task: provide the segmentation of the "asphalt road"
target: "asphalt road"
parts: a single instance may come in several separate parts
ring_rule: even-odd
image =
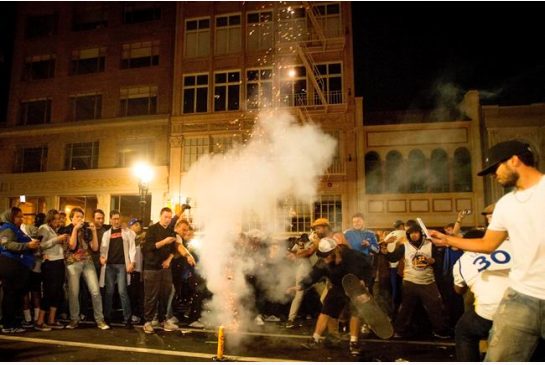
[[[144,362],[213,361],[217,348],[217,333],[213,330],[195,330],[184,328],[175,332],[158,331],[152,335],[145,334],[140,326],[130,329],[115,326],[110,330],[102,331],[90,324],[73,330],[60,330],[48,332],[29,331],[21,335],[0,335],[0,360],[17,362],[22,361],[57,361],[70,362],[77,361]],[[381,340],[371,335],[366,335],[361,339],[362,355],[358,358],[350,357],[348,353],[348,337],[337,347],[314,350],[306,350],[301,346],[307,341],[312,330],[312,321],[307,321],[302,327],[290,330],[284,329],[280,323],[269,323],[252,331],[239,334],[225,332],[225,360],[237,361],[271,362],[276,361],[348,362],[363,361],[431,361],[435,362],[454,361],[454,341],[434,341],[429,339],[411,340]]]

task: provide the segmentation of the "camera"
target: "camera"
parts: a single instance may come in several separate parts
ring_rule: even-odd
[[[90,242],[92,239],[92,232],[89,228],[90,226],[89,222],[84,222],[82,228],[83,236],[85,241]]]
[[[464,209],[463,211],[462,209],[462,214],[467,215],[468,215],[472,214],[472,210],[470,209]]]

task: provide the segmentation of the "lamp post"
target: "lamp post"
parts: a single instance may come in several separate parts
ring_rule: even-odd
[[[147,218],[144,217],[147,203],[146,196],[147,198],[149,188],[149,184],[153,178],[154,172],[151,166],[144,162],[138,162],[133,167],[133,173],[138,179],[139,196],[140,214],[140,218],[145,226],[149,223]]]

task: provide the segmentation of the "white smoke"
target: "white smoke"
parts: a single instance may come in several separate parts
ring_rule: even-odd
[[[240,330],[246,328],[253,317],[253,303],[248,303],[248,298],[253,298],[252,289],[246,284],[245,275],[254,274],[270,300],[281,300],[287,288],[294,285],[293,273],[294,265],[281,260],[284,254],[281,247],[276,256],[268,254],[267,262],[271,264],[266,271],[261,270],[262,266],[250,256],[243,256],[238,243],[243,227],[243,217],[251,213],[265,235],[272,237],[274,233],[285,232],[287,222],[274,214],[279,202],[289,197],[306,202],[315,197],[319,178],[332,162],[337,142],[314,124],[298,124],[292,116],[286,113],[269,112],[260,114],[247,145],[237,145],[225,154],[207,155],[198,160],[184,177],[182,183],[184,193],[194,201],[193,221],[201,233],[199,272],[206,278],[208,289],[214,294],[203,315],[204,320],[214,325],[231,326]]]

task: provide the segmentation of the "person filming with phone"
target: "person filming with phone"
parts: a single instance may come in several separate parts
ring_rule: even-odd
[[[493,320],[493,324],[489,339],[489,345],[485,361],[529,361],[540,339],[545,337],[545,239],[543,206],[545,208],[545,177],[535,166],[534,152],[528,144],[513,139],[493,145],[488,152],[484,169],[478,173],[479,176],[492,175],[503,188],[514,188],[511,192],[503,196],[496,204],[492,218],[483,238],[467,239],[446,235],[436,231],[429,231],[436,246],[452,246],[466,251],[492,253],[509,236],[512,246],[513,265],[509,274],[510,284],[504,295]]]

